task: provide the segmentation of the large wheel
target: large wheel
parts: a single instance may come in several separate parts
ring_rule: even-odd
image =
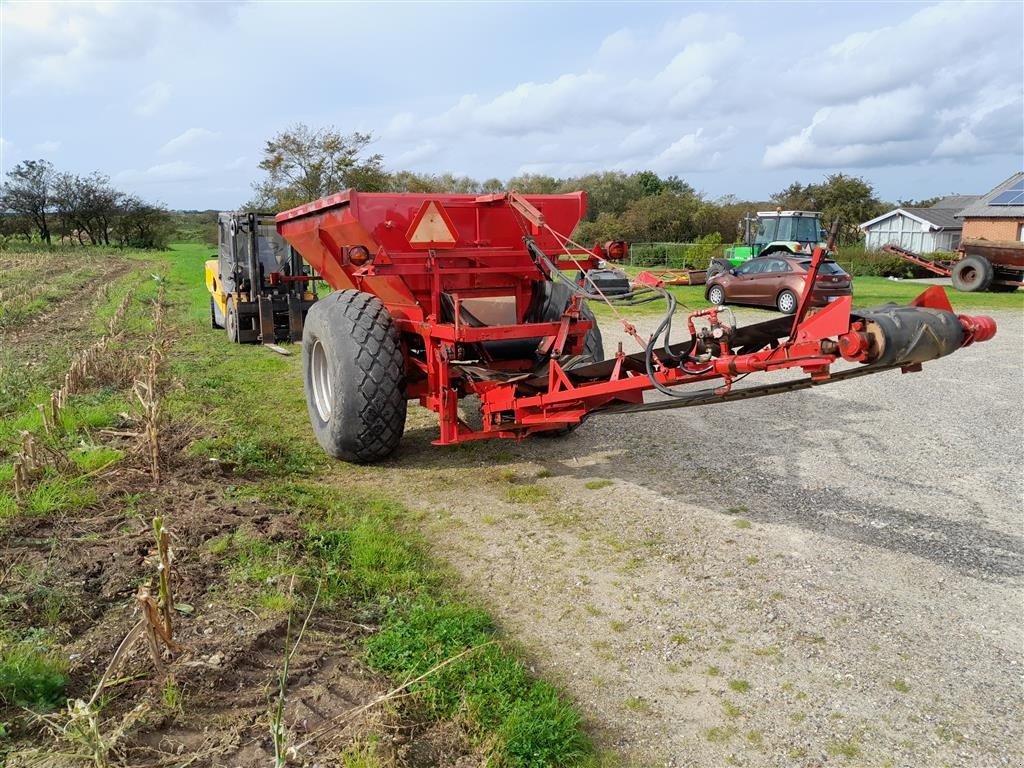
[[[229,298],[226,303],[225,320],[224,326],[228,340],[234,343],[239,343],[239,323],[238,314],[233,299]]]
[[[572,297],[573,293],[569,286],[559,281],[540,283],[535,302],[536,309],[533,315],[533,322],[555,322],[560,320]],[[587,304],[583,302],[580,309],[580,319],[592,321],[592,326],[585,337],[582,356],[572,363],[565,366],[567,370],[577,367],[604,360],[603,338],[594,313]],[[573,424],[561,428],[534,433],[539,437],[551,438],[564,436],[576,429],[580,424]]]
[[[561,319],[573,296],[572,288],[560,281],[539,283],[538,294],[535,300],[535,310],[532,316],[531,322],[556,322]],[[580,318],[593,323],[584,340],[583,355],[584,359],[573,364],[577,366],[604,360],[603,339],[594,314],[586,303],[581,303]]]
[[[729,271],[732,267],[731,263],[725,259],[712,259],[709,264],[706,276],[706,281],[718,275]]]
[[[787,314],[792,314],[796,311],[798,304],[798,299],[796,295],[793,291],[786,289],[778,295],[776,304],[778,311]]]
[[[307,313],[302,342],[302,363],[306,400],[313,430],[319,443],[329,455],[349,461],[365,463],[384,459],[397,448],[404,430],[407,408],[405,389],[405,361],[397,330],[389,312],[381,300],[370,294],[352,289],[332,293],[315,303]]]
[[[957,290],[964,292],[981,292],[987,290],[992,283],[994,272],[991,262],[976,256],[966,256],[953,267],[951,278],[952,284]]]
[[[726,299],[725,292],[721,285],[716,284],[709,287],[707,291],[707,299],[711,304],[720,306],[726,304]]]

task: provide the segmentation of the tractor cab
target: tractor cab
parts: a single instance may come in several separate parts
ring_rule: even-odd
[[[824,245],[829,237],[821,222],[819,213],[806,211],[777,211],[775,212],[758,212],[756,233],[749,242],[757,251],[756,255],[763,255],[772,251],[786,250],[792,253],[810,252],[819,244]]]
[[[827,244],[828,235],[821,223],[821,214],[817,212],[792,210],[788,211],[778,209],[774,211],[759,211],[755,217],[748,214],[738,225],[743,234],[743,243],[725,247],[724,258],[711,260],[708,277],[731,269],[755,257],[775,252],[785,255],[806,254],[810,256],[816,246]]]

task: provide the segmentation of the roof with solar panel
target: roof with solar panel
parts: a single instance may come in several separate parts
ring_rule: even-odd
[[[958,214],[959,218],[1007,218],[1020,219],[1024,218],[1024,172],[1018,172]]]

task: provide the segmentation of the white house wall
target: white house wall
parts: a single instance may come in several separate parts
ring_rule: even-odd
[[[961,232],[957,230],[924,231],[929,227],[919,221],[902,214],[896,214],[872,225],[866,231],[865,247],[869,249],[876,250],[887,244],[892,244],[919,253],[929,253],[939,251],[953,251],[959,247]]]

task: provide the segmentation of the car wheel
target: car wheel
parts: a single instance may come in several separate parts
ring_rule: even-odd
[[[778,295],[776,304],[778,311],[787,314],[792,314],[797,310],[798,299],[794,292],[788,290],[784,290]]]
[[[708,290],[707,294],[707,298],[710,303],[716,305],[724,305],[726,299],[724,290],[721,286],[716,284],[711,286]]]

